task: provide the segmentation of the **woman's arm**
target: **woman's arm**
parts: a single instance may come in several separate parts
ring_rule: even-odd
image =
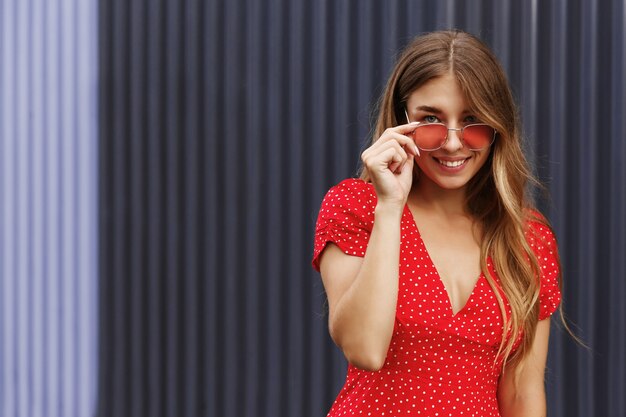
[[[367,370],[378,370],[383,366],[393,331],[398,290],[401,210],[377,206],[373,228],[364,258],[346,255],[335,244],[329,244],[322,254],[320,261],[320,270],[329,303],[329,328],[331,336],[335,342],[342,350],[349,362],[359,368]]]
[[[345,255],[337,246],[331,244],[321,253],[320,270],[329,303],[329,329],[332,338],[343,351],[349,362],[362,369],[377,370],[383,367],[394,327],[398,290],[401,220],[405,204],[412,185],[414,158],[419,152],[412,139],[405,135],[415,129],[415,123],[387,129],[373,145],[363,152],[362,159],[376,192],[377,200],[373,225],[364,258]]]
[[[520,365],[516,372],[510,371],[503,374],[499,382],[498,393],[498,402],[502,417],[539,417],[546,416],[546,404],[544,378],[547,355],[550,326],[550,318],[538,322],[534,341],[530,352]]]

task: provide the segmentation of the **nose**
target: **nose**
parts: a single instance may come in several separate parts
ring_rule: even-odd
[[[452,153],[462,149],[464,145],[461,139],[461,129],[457,128],[448,128],[448,134],[447,139],[443,147],[443,148]]]

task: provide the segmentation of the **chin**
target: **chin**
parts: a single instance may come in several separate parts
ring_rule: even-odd
[[[469,182],[469,180],[455,180],[453,181],[446,180],[442,181],[435,181],[435,185],[436,184],[441,188],[447,190],[456,190],[464,188]]]
[[[421,170],[416,178],[427,181],[440,188],[446,190],[456,190],[461,189],[467,186],[471,179],[471,177],[468,178],[464,176],[462,177],[442,177],[438,175],[433,175],[433,173],[427,172]]]

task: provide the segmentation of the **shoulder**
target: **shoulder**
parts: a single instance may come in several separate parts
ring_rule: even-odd
[[[556,239],[554,233],[547,220],[541,213],[536,210],[528,210],[526,238],[531,249],[535,254],[540,270],[539,313],[539,321],[548,317],[557,309],[561,299],[561,282],[560,263]]]
[[[357,211],[370,211],[376,205],[376,195],[372,184],[360,179],[350,178],[342,181],[328,190],[324,198],[322,204],[322,210],[339,209],[351,209]]]
[[[362,180],[353,178],[342,181],[331,188],[326,194],[322,202],[316,225],[315,234],[314,255],[312,263],[315,269],[319,271],[320,256],[328,242],[335,243],[345,254],[364,257],[365,252],[374,220],[374,210],[376,203],[376,196],[372,185]]]
[[[374,190],[373,185],[361,179],[355,178],[349,178],[343,180],[336,185],[330,188],[327,195],[348,196],[352,196],[367,199],[375,198],[376,196]]]
[[[556,252],[557,248],[556,238],[553,230],[545,216],[540,212],[534,208],[530,208],[525,211],[526,217],[526,237],[529,244],[534,251],[539,253],[543,253],[547,252],[552,253]]]

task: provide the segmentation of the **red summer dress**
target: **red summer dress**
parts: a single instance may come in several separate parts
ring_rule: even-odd
[[[401,222],[401,240],[398,297],[394,329],[384,366],[379,371],[364,371],[349,364],[346,381],[327,416],[463,416],[498,417],[499,413],[496,394],[502,361],[494,363],[503,334],[501,313],[495,296],[484,275],[480,275],[465,306],[454,315],[446,290],[428,253],[409,209],[405,207]],[[372,185],[357,179],[348,179],[331,188],[323,200],[316,225],[313,265],[319,272],[319,256],[328,242],[332,242],[348,255],[364,257],[373,223],[376,195]],[[542,270],[540,297],[540,320],[547,318],[556,310],[561,298],[557,280],[556,243],[550,229],[532,221],[530,227],[534,233],[527,233],[528,242],[536,253]],[[497,282],[497,275],[488,259],[488,269]]]

